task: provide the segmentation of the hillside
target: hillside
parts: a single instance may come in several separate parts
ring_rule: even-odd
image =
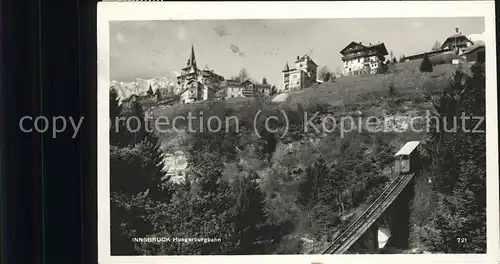
[[[338,117],[348,114],[354,110],[362,111],[365,115],[372,114],[379,116],[405,115],[410,116],[422,114],[428,109],[432,109],[431,102],[431,97],[439,94],[441,90],[449,84],[449,80],[457,66],[449,64],[435,66],[434,72],[428,74],[419,72],[416,68],[409,67],[413,62],[397,63],[400,70],[394,73],[377,75],[349,76],[338,78],[334,83],[322,84],[294,93],[290,93],[286,100],[278,105],[270,104],[270,100],[262,101],[251,98],[237,98],[221,101],[202,101],[191,104],[179,104],[166,108],[155,108],[151,114],[156,117],[165,116],[171,120],[176,116],[186,116],[190,113],[194,116],[198,116],[201,111],[206,118],[210,113],[219,115],[223,121],[228,116],[235,116],[244,123],[252,123],[250,119],[258,110],[269,111],[286,110],[293,115],[297,110],[298,103],[306,110],[320,109],[325,114],[332,113]],[[164,146],[178,145],[179,137],[176,133],[167,132],[160,135],[164,140]],[[394,86],[394,94],[390,97],[388,86]],[[186,124],[177,121],[178,128],[182,128]],[[199,127],[198,120],[194,120],[193,127]]]
[[[236,98],[219,101],[205,101],[154,108],[148,115],[167,118],[170,122],[156,131],[162,144],[166,170],[183,172],[164,175],[159,183],[166,190],[175,189],[177,197],[171,203],[160,201],[152,214],[152,225],[159,227],[168,226],[171,220],[164,218],[167,209],[175,213],[194,204],[209,210],[212,217],[217,216],[217,228],[202,218],[187,217],[170,223],[182,226],[189,223],[187,230],[203,228],[218,235],[232,228],[246,229],[232,224],[235,216],[251,220],[256,215],[260,215],[257,224],[248,224],[254,227],[256,246],[245,253],[275,254],[317,253],[326,247],[341,229],[372,203],[395,176],[393,155],[406,142],[416,140],[423,142],[422,163],[426,168],[415,184],[415,197],[409,207],[409,252],[427,250],[432,252],[454,250],[452,240],[443,248],[441,241],[449,239],[439,233],[442,217],[448,217],[446,209],[451,204],[440,200],[446,199],[460,208],[460,202],[469,198],[454,199],[455,195],[448,190],[451,186],[458,190],[467,189],[468,177],[482,177],[468,172],[480,168],[482,156],[477,154],[476,145],[481,143],[481,137],[469,139],[467,134],[451,133],[445,140],[450,143],[443,148],[438,133],[428,130],[429,117],[442,108],[433,106],[447,97],[441,97],[442,91],[466,93],[459,101],[462,107],[477,109],[468,99],[480,104],[480,71],[465,64],[454,65],[450,64],[435,65],[433,73],[421,73],[407,63],[394,66],[401,70],[385,74],[341,77],[330,83],[320,84],[288,95],[282,102],[272,102],[272,98]],[[145,251],[162,253],[169,252],[179,254],[189,249],[183,248],[165,248],[149,245]],[[231,210],[226,214],[219,215],[220,206],[251,208],[247,216]],[[478,160],[475,165],[454,156],[466,150]],[[469,168],[464,171],[450,171],[445,175],[442,168],[448,169],[446,162],[456,162],[458,168]],[[462,230],[468,230],[469,224],[461,222],[462,216],[457,215],[454,223]],[[197,193],[188,203],[184,195],[186,190]],[[213,116],[220,120],[219,128],[212,132],[215,122],[209,123]],[[462,184],[454,186],[453,175],[461,175]],[[251,234],[237,231],[238,236],[246,239]],[[305,123],[308,115],[317,117],[310,123]],[[191,118],[191,123],[182,118],[173,123],[177,117]],[[201,199],[197,192],[205,192],[206,197]],[[390,253],[401,249],[383,249]],[[227,239],[227,244],[240,242]],[[242,196],[233,196],[243,190]],[[170,234],[167,229],[160,234]],[[381,122],[373,124],[373,118]],[[470,251],[479,251],[471,246]]]
[[[268,196],[272,213],[271,217],[276,223],[293,222],[294,230],[287,238],[282,252],[294,251],[290,248],[300,247],[303,252],[310,250],[310,246],[305,246],[300,242],[303,238],[312,239],[316,247],[327,244],[325,240],[332,236],[338,225],[329,227],[327,232],[321,218],[331,222],[331,216],[317,216],[317,220],[305,219],[297,199],[297,189],[311,166],[322,160],[328,164],[344,164],[344,175],[351,175],[349,191],[357,195],[356,199],[347,198],[342,212],[338,215],[341,222],[350,220],[349,215],[354,215],[374,198],[391,178],[392,156],[406,141],[426,139],[426,132],[413,132],[408,129],[412,117],[425,117],[427,112],[433,110],[431,99],[449,85],[449,81],[458,66],[449,64],[435,65],[433,73],[421,73],[407,62],[397,66],[402,70],[386,74],[358,76],[348,76],[336,79],[334,83],[322,84],[289,95],[284,102],[277,104],[251,98],[237,98],[221,101],[203,101],[192,104],[180,104],[162,109],[158,108],[152,111],[155,117],[166,116],[171,120],[175,117],[191,115],[197,117],[191,125],[197,130],[203,126],[207,132],[206,122],[200,125],[200,117],[218,116],[222,121],[229,117],[236,117],[239,123],[239,133],[229,136],[230,144],[229,151],[235,151],[237,162],[255,170],[261,179],[261,187]],[[312,131],[304,132],[301,126],[302,111],[312,114],[319,112],[318,121],[327,116],[333,116],[337,120],[349,116],[365,120],[369,116],[379,118],[390,124],[375,133],[367,133],[366,127],[343,134],[338,129],[329,133]],[[282,136],[276,143],[272,151],[272,158],[266,161],[263,156],[256,159],[247,157],[250,146],[262,150],[269,141],[265,136],[260,138],[256,135],[253,124],[253,119],[259,110],[261,111],[258,123],[262,125],[265,117],[274,116],[279,117],[275,138]],[[160,134],[166,153],[175,152],[179,155],[179,150],[187,155],[189,151],[188,142],[199,133],[178,133],[171,130]],[[187,123],[179,122],[175,125],[178,129],[187,127]],[[284,120],[279,110],[286,111],[288,120]],[[222,128],[236,129],[234,122]],[[270,174],[270,170],[281,171],[280,176]],[[423,127],[425,120],[415,124],[416,128]],[[394,87],[392,95],[389,91],[390,86]],[[223,133],[217,137],[229,137]],[[364,170],[372,166],[369,172]],[[370,191],[365,191],[368,184]],[[341,182],[348,179],[338,179]]]

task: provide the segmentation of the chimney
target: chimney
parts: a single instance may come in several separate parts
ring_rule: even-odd
[[[369,42],[370,47],[371,46],[371,42]]]
[[[297,58],[297,62],[298,60],[299,62],[300,56],[295,57]]]
[[[361,40],[359,43],[362,45],[362,44]]]
[[[456,29],[456,33],[459,33],[459,27],[457,25]]]

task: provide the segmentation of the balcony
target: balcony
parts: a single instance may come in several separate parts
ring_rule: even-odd
[[[343,61],[350,60],[362,57],[364,57],[377,56],[381,54],[376,50],[368,50],[370,51],[366,51],[360,52],[346,54],[344,57],[343,55],[342,59]]]
[[[254,90],[252,89],[243,89],[242,92],[243,95],[247,97],[252,97],[254,94]]]

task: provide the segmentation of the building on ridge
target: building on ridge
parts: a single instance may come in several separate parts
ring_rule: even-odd
[[[464,50],[462,54],[462,58],[471,63],[484,63],[485,61],[485,45],[481,44],[475,44],[471,46]]]
[[[456,54],[461,55],[465,49],[475,44],[472,41],[460,32],[458,27],[456,27],[455,31],[457,32],[453,35],[448,37],[444,42],[441,47],[442,50],[446,49],[450,49],[454,50]]]
[[[341,56],[342,54],[343,68],[343,75],[368,74],[374,74],[378,72],[383,66],[385,60],[385,56],[389,54],[388,53],[384,43],[373,44],[363,45],[361,41],[358,43],[353,41],[340,51]]]
[[[217,92],[217,88],[210,84],[203,83],[195,79],[191,79],[186,82],[183,89],[179,95],[181,103],[191,103],[197,101],[204,101],[211,100],[215,98],[215,93]]]
[[[438,55],[451,54],[455,54],[463,57],[464,53],[465,52],[469,51],[471,47],[475,46],[475,43],[470,39],[464,35],[460,32],[458,26],[455,29],[455,34],[448,37],[446,39],[439,49],[434,51],[424,52],[416,54],[402,58],[403,61],[409,61],[421,59],[423,58],[425,54],[430,57]]]
[[[255,83],[249,80],[242,82],[235,80],[224,80],[221,84],[219,89],[216,93],[216,99],[226,99],[238,97],[251,97],[262,96],[266,97],[270,95],[271,91],[271,85],[267,84],[261,84]]]
[[[202,100],[212,100],[220,84],[224,79],[224,77],[215,73],[207,67],[202,70],[198,68],[193,44],[191,48],[191,53],[185,67],[181,69],[181,73],[177,78],[177,85],[175,91],[180,97],[181,102],[186,103]]]
[[[287,61],[283,72],[283,91],[288,92],[301,90],[307,87],[309,87],[316,83],[317,77],[317,70],[318,66],[307,54],[301,57],[297,56],[295,63],[295,68],[290,68]]]

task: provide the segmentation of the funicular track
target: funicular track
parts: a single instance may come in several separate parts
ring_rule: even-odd
[[[414,173],[409,173],[407,174],[401,174],[397,176],[397,178],[392,181],[369,207],[352,223],[337,236],[328,248],[322,254],[342,254],[348,250],[368,229],[382,214],[394,201],[415,175]]]

